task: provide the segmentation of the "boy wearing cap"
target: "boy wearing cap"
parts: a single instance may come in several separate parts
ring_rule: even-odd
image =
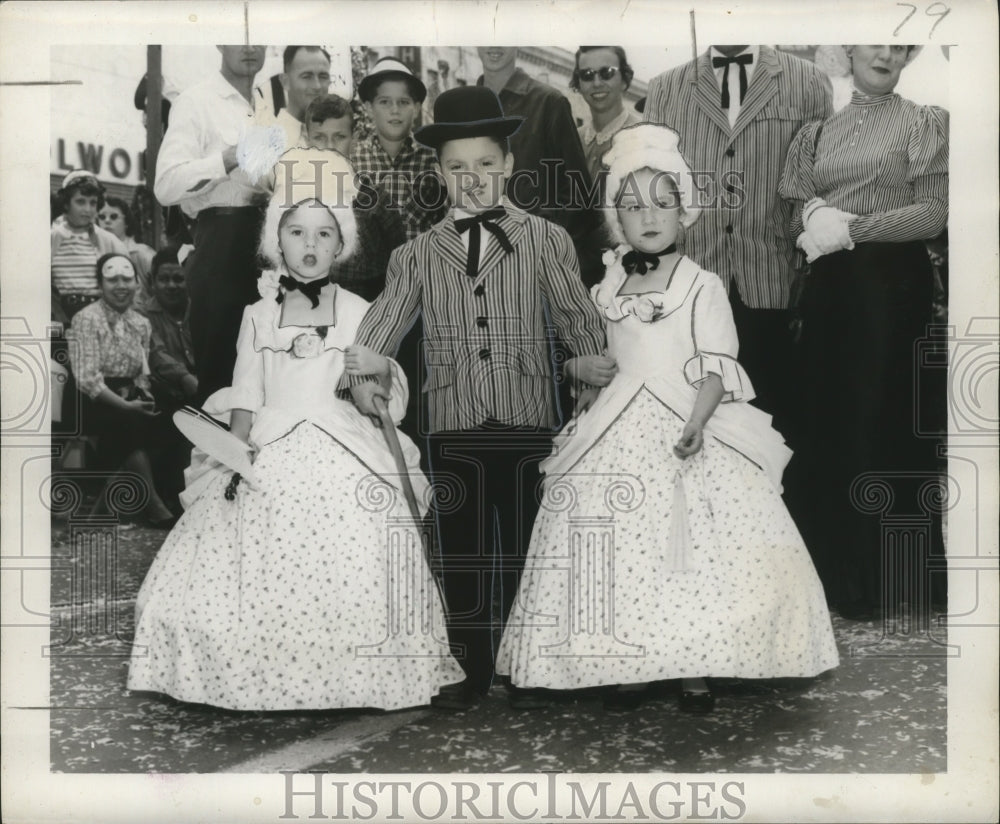
[[[378,61],[371,72],[359,83],[358,94],[374,125],[374,133],[351,146],[350,160],[363,185],[370,183],[387,194],[390,203],[401,211],[407,239],[411,240],[441,219],[446,211],[446,204],[434,172],[435,156],[430,149],[415,143],[411,132],[415,119],[426,96],[425,85],[400,61],[387,57]]]
[[[605,343],[601,321],[580,280],[575,250],[564,228],[511,206],[503,200],[504,184],[514,165],[506,141],[524,118],[504,116],[497,96],[486,87],[448,89],[435,100],[434,123],[417,131],[416,139],[436,150],[453,209],[445,219],[392,253],[385,292],[372,305],[357,333],[357,343],[390,355],[415,317],[423,315],[429,378],[425,386],[429,408],[429,460],[433,479],[449,502],[437,510],[450,637],[468,678],[458,689],[446,688],[433,702],[442,708],[466,709],[488,691],[494,676],[495,645],[517,589],[537,505],[538,462],[550,452],[552,431],[560,424],[553,377],[548,320],[576,357],[566,363],[566,373],[583,384],[579,401],[584,406],[611,376],[605,359],[598,357]],[[375,384],[346,380],[361,411],[371,414],[373,395],[385,393]],[[511,691],[512,705],[528,708],[535,697]]]

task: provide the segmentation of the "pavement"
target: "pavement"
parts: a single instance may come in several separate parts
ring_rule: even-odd
[[[94,539],[94,529],[53,521],[53,551],[65,561],[52,575],[50,758],[53,773],[263,773],[310,769],[344,773],[666,772],[677,773],[934,773],[947,771],[945,631],[833,618],[842,664],[814,679],[712,680],[717,701],[714,713],[702,716],[680,712],[672,684],[659,685],[640,708],[624,714],[607,713],[594,690],[558,694],[549,708],[517,711],[509,707],[503,689],[497,686],[474,710],[453,714],[424,707],[394,712],[355,710],[292,712],[239,712],[179,702],[160,694],[130,692],[125,688],[136,592],[166,533],[134,524],[111,524]]]

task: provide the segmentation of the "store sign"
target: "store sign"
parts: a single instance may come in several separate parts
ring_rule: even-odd
[[[86,169],[92,172],[100,179],[118,181],[130,184],[137,184],[145,181],[145,151],[131,151],[121,147],[109,148],[102,144],[56,138],[54,146],[54,157],[55,171],[62,172],[78,169]]]

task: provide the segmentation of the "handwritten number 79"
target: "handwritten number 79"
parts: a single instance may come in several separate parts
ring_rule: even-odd
[[[951,9],[942,2],[935,2],[926,8],[925,15],[938,18],[931,27],[928,36],[928,40],[932,37],[935,30],[945,17],[950,13]],[[896,3],[897,6],[909,7],[910,11],[893,32],[893,36],[898,36],[899,31],[911,18],[918,11],[918,6],[910,3]]]

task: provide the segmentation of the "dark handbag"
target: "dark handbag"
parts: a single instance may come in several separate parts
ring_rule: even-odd
[[[811,272],[811,266],[806,260],[806,254],[796,246],[795,251],[795,263],[793,267],[794,274],[790,287],[788,308],[790,313],[789,328],[794,343],[798,344],[801,340],[804,321],[802,309],[803,299]],[[816,130],[813,140],[814,157],[823,128],[822,121]]]

